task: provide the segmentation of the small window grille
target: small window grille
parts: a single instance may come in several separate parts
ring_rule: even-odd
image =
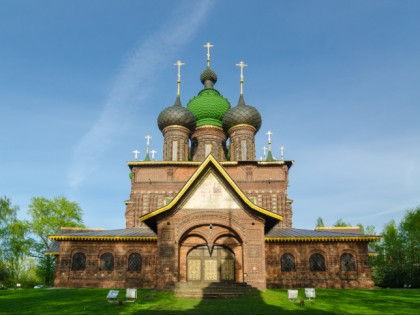
[[[284,272],[291,272],[295,271],[295,259],[293,255],[287,253],[287,254],[282,255],[281,260],[281,271]]]
[[[100,260],[100,270],[108,271],[112,271],[114,268],[114,256],[110,253],[105,253],[101,255]]]
[[[129,255],[128,264],[128,271],[135,271],[140,272],[142,267],[142,258],[140,254],[138,253],[133,253]]]
[[[356,266],[354,258],[354,256],[348,253],[344,253],[340,258],[340,262],[341,270],[344,271],[356,271]]]
[[[71,270],[73,271],[77,271],[84,270],[86,267],[86,258],[85,254],[81,252],[78,252],[73,255],[72,260]]]
[[[326,271],[325,259],[323,255],[319,254],[312,254],[310,258],[310,271]]]

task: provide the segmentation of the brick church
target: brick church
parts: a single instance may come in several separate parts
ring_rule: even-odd
[[[210,67],[210,44],[207,44],[207,65],[199,77],[204,87],[183,107],[180,96],[180,67],[183,63],[178,62],[178,91],[173,105],[162,109],[156,121],[164,139],[162,161],[151,159],[148,152],[144,161],[134,160],[129,162],[131,185],[130,199],[126,201],[126,228],[118,230],[63,228],[59,234],[49,236],[55,242],[47,254],[56,256],[55,287],[98,287],[121,288],[125,287],[168,289],[174,288],[177,283],[202,283],[227,282],[246,283],[258,289],[304,287],[333,288],[370,288],[374,286],[368,262],[369,242],[378,240],[377,236],[362,235],[356,228],[323,228],[315,230],[296,229],[292,225],[292,203],[287,194],[289,171],[294,161],[277,160],[272,156],[269,139],[268,153],[262,160],[256,158],[255,137],[263,122],[258,109],[245,103],[243,92],[243,61],[238,65],[241,71],[239,101],[235,107],[215,88],[217,80],[216,72]]]

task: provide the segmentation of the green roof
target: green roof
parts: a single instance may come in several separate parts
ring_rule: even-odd
[[[210,125],[215,126],[222,127],[222,121],[224,116],[231,106],[228,100],[221,95],[217,90],[211,88],[200,90],[197,96],[196,96],[190,100],[187,106],[188,110],[192,112],[196,119],[196,126],[198,127],[206,125]]]

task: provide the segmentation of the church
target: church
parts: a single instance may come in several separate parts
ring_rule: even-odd
[[[207,64],[199,77],[203,87],[184,107],[181,102],[180,91],[182,61],[178,61],[177,94],[173,105],[165,108],[158,115],[157,124],[163,136],[163,161],[149,157],[149,145],[145,159],[129,161],[131,189],[125,212],[126,225],[124,229],[109,230],[85,228],[62,228],[60,233],[49,236],[54,242],[47,254],[55,256],[55,287],[149,288],[172,289],[183,283],[242,283],[258,289],[311,287],[322,288],[370,288],[374,287],[368,262],[369,242],[379,240],[378,236],[361,234],[357,228],[319,228],[315,230],[298,229],[292,226],[292,201],[288,196],[289,171],[294,161],[273,158],[269,133],[268,154],[262,159],[256,159],[255,136],[263,123],[258,109],[246,103],[243,91],[245,63],[240,62],[239,99],[235,107],[216,89],[217,75],[211,67],[210,52],[211,44],[207,42]]]

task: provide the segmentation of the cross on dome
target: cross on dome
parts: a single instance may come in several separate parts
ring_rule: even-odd
[[[244,78],[243,71],[244,67],[249,66],[242,61],[240,61],[238,65],[237,63],[236,66],[240,67],[240,95],[243,95],[243,88]]]
[[[206,43],[203,47],[207,48],[207,67],[210,68],[210,48],[214,47],[213,46],[209,41],[208,43]]]
[[[180,91],[181,75],[180,70],[181,66],[185,65],[186,64],[179,60],[174,64],[174,65],[178,67],[178,75],[177,86],[178,84],[177,92],[177,96],[180,96]]]

